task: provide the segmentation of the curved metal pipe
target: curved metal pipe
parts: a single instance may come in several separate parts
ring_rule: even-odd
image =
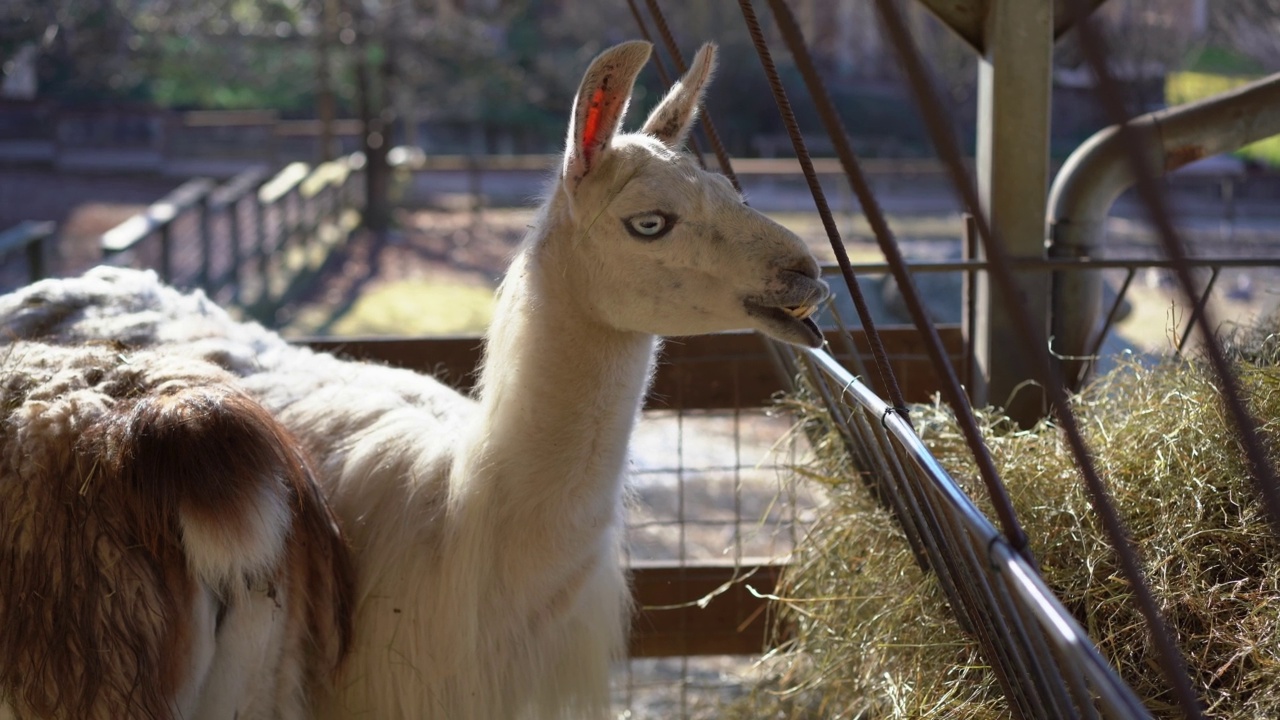
[[[1150,173],[1159,176],[1206,157],[1233,150],[1280,133],[1280,72],[1239,88],[1200,101],[1139,116],[1129,123],[1137,129]],[[1119,126],[1110,126],[1093,135],[1067,159],[1051,186],[1047,216],[1049,257],[1090,257],[1105,240],[1105,223],[1113,202],[1136,181],[1127,148],[1121,146]],[[1053,350],[1064,358],[1064,377],[1078,382],[1082,362],[1069,359],[1086,354],[1101,314],[1101,277],[1098,272],[1055,272],[1051,299]]]

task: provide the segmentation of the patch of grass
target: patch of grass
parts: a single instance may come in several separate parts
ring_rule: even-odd
[[[318,333],[341,336],[403,336],[473,334],[484,332],[493,317],[494,293],[488,287],[435,279],[412,279],[381,284],[364,293],[348,310],[336,318],[329,317],[324,309],[314,308],[300,314],[290,328],[290,333],[304,335]]]
[[[1266,521],[1211,371],[1199,360],[1169,360],[1152,365],[1131,361],[1095,382],[1074,399],[1074,407],[1114,500],[1142,557],[1144,573],[1189,663],[1192,678],[1213,719],[1280,718],[1280,542]],[[831,501],[799,548],[779,593],[781,613],[797,628],[787,652],[778,654],[773,681],[725,714],[725,718],[1003,718],[1011,711],[974,641],[960,630],[934,578],[921,572],[898,525],[871,497],[824,406],[803,394],[792,401],[813,444],[818,463],[797,472],[825,486]],[[1061,432],[1050,423],[1017,433],[1000,413],[986,411],[978,419],[1050,587],[1093,638],[1102,653],[1158,718],[1180,717],[1157,665],[1145,627],[1089,502]],[[1280,321],[1227,339],[1226,345],[1275,458],[1280,437]],[[913,408],[912,418],[930,450],[991,517],[967,447],[949,411],[936,405]]]
[[[1219,46],[1209,45],[1200,50],[1190,61],[1186,66],[1186,70],[1200,73],[1209,73],[1227,75],[1252,75],[1257,76],[1264,73],[1264,68],[1255,60],[1239,53],[1233,49]]]

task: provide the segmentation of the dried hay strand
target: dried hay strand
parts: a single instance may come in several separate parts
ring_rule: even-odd
[[[1280,717],[1280,540],[1270,531],[1209,367],[1198,360],[1169,359],[1145,364],[1131,357],[1074,398],[1074,405],[1105,480],[1141,554],[1144,571],[1190,665],[1194,683],[1213,719]],[[791,627],[791,639],[771,657],[773,680],[725,715],[731,718],[1004,718],[1011,712],[975,641],[960,630],[934,577],[922,574],[899,526],[867,490],[824,406],[803,392],[789,401],[815,448],[816,463],[796,472],[827,487],[831,503],[798,549],[778,596],[779,618]],[[1180,717],[1156,663],[1148,632],[1093,511],[1061,433],[1048,421],[1023,432],[998,413],[984,412],[978,418],[1048,584],[1099,646],[1100,651],[1157,717]],[[1223,339],[1274,459],[1280,440],[1280,320]],[[950,412],[937,404],[913,408],[912,417],[927,446],[988,516],[993,518],[967,448]]]

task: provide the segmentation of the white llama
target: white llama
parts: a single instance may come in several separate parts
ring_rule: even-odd
[[[634,134],[618,134],[633,85],[651,50],[647,43],[629,42],[605,51],[589,67],[576,95],[562,168],[500,289],[475,400],[464,398],[429,378],[401,370],[350,362],[290,345],[257,325],[236,323],[201,295],[183,295],[158,283],[153,274],[103,268],[75,280],[46,281],[0,300],[0,333],[63,344],[105,339],[213,362],[239,376],[238,385],[295,435],[316,462],[317,478],[350,543],[356,575],[354,633],[350,652],[332,687],[313,698],[313,712],[323,718],[475,720],[608,717],[609,664],[623,650],[629,616],[629,591],[619,554],[626,447],[653,369],[658,337],[752,328],[783,341],[817,347],[822,337],[808,315],[828,295],[814,259],[799,238],[749,207],[723,176],[703,171],[681,149],[715,64],[714,46],[703,46],[686,74]]]

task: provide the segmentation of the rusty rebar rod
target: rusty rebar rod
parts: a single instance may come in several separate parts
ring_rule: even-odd
[[[735,189],[742,193],[742,186],[733,170],[729,156],[722,143],[711,116],[704,107],[701,117],[702,126],[716,156],[720,172],[728,177]],[[683,74],[686,69],[686,64],[663,13],[655,0],[646,0],[646,4],[667,50],[670,55],[678,73]]]
[[[905,400],[858,282],[853,272],[849,258],[813,166],[797,122],[772,58],[750,0],[739,0],[739,5],[778,109],[786,128],[823,225],[862,324],[867,334],[877,372],[895,410],[909,421]]]
[[[994,233],[982,210],[975,184],[966,172],[962,155],[918,50],[895,3],[890,0],[875,0],[882,22],[907,76],[933,143],[968,211],[973,215],[979,235],[990,262],[992,275],[1024,340],[1022,349],[1033,361],[1034,369],[1047,393],[1086,485],[1091,503],[1118,558],[1121,571],[1133,590],[1157,651],[1158,661],[1180,707],[1189,718],[1201,718],[1203,713],[1199,700],[1191,686],[1186,663],[1144,577],[1136,551],[1080,430],[1059,372],[1048,351],[1044,334],[1034,323],[1026,306],[1018,301],[1020,295],[1004,245]]]
[[[628,7],[644,40],[654,45],[653,39],[635,1],[636,0],[627,0]],[[655,53],[652,57],[660,80],[665,88],[670,88],[674,82],[659,54]],[[706,167],[705,159],[700,146],[695,135],[690,133],[687,140],[689,147],[702,167]]]
[[[921,295],[884,214],[870,187],[828,92],[815,67],[795,17],[784,0],[768,0],[780,32],[794,59],[831,141],[850,185],[860,204],[902,296],[916,328],[920,333],[947,402],[951,406],[974,459],[1004,534],[1016,551],[1035,568],[1036,564],[1026,535],[1017,518],[1010,499],[983,438],[970,403],[934,323],[925,309]]]
[[[1124,106],[1116,81],[1111,75],[1105,59],[1105,43],[1077,0],[1076,5],[1081,49],[1098,82],[1098,95],[1105,109],[1117,124],[1129,153],[1129,162],[1136,179],[1135,188],[1148,213],[1167,256],[1173,263],[1173,270],[1187,303],[1196,303],[1198,296],[1187,251],[1171,219],[1169,209],[1145,158],[1140,153],[1141,143],[1134,130],[1126,121]],[[1238,380],[1219,344],[1206,307],[1200,314],[1200,330],[1210,362],[1218,376],[1229,414],[1235,423],[1239,439],[1244,448],[1256,489],[1269,516],[1273,531],[1280,537],[1280,482],[1267,456],[1266,444],[1245,404]]]

